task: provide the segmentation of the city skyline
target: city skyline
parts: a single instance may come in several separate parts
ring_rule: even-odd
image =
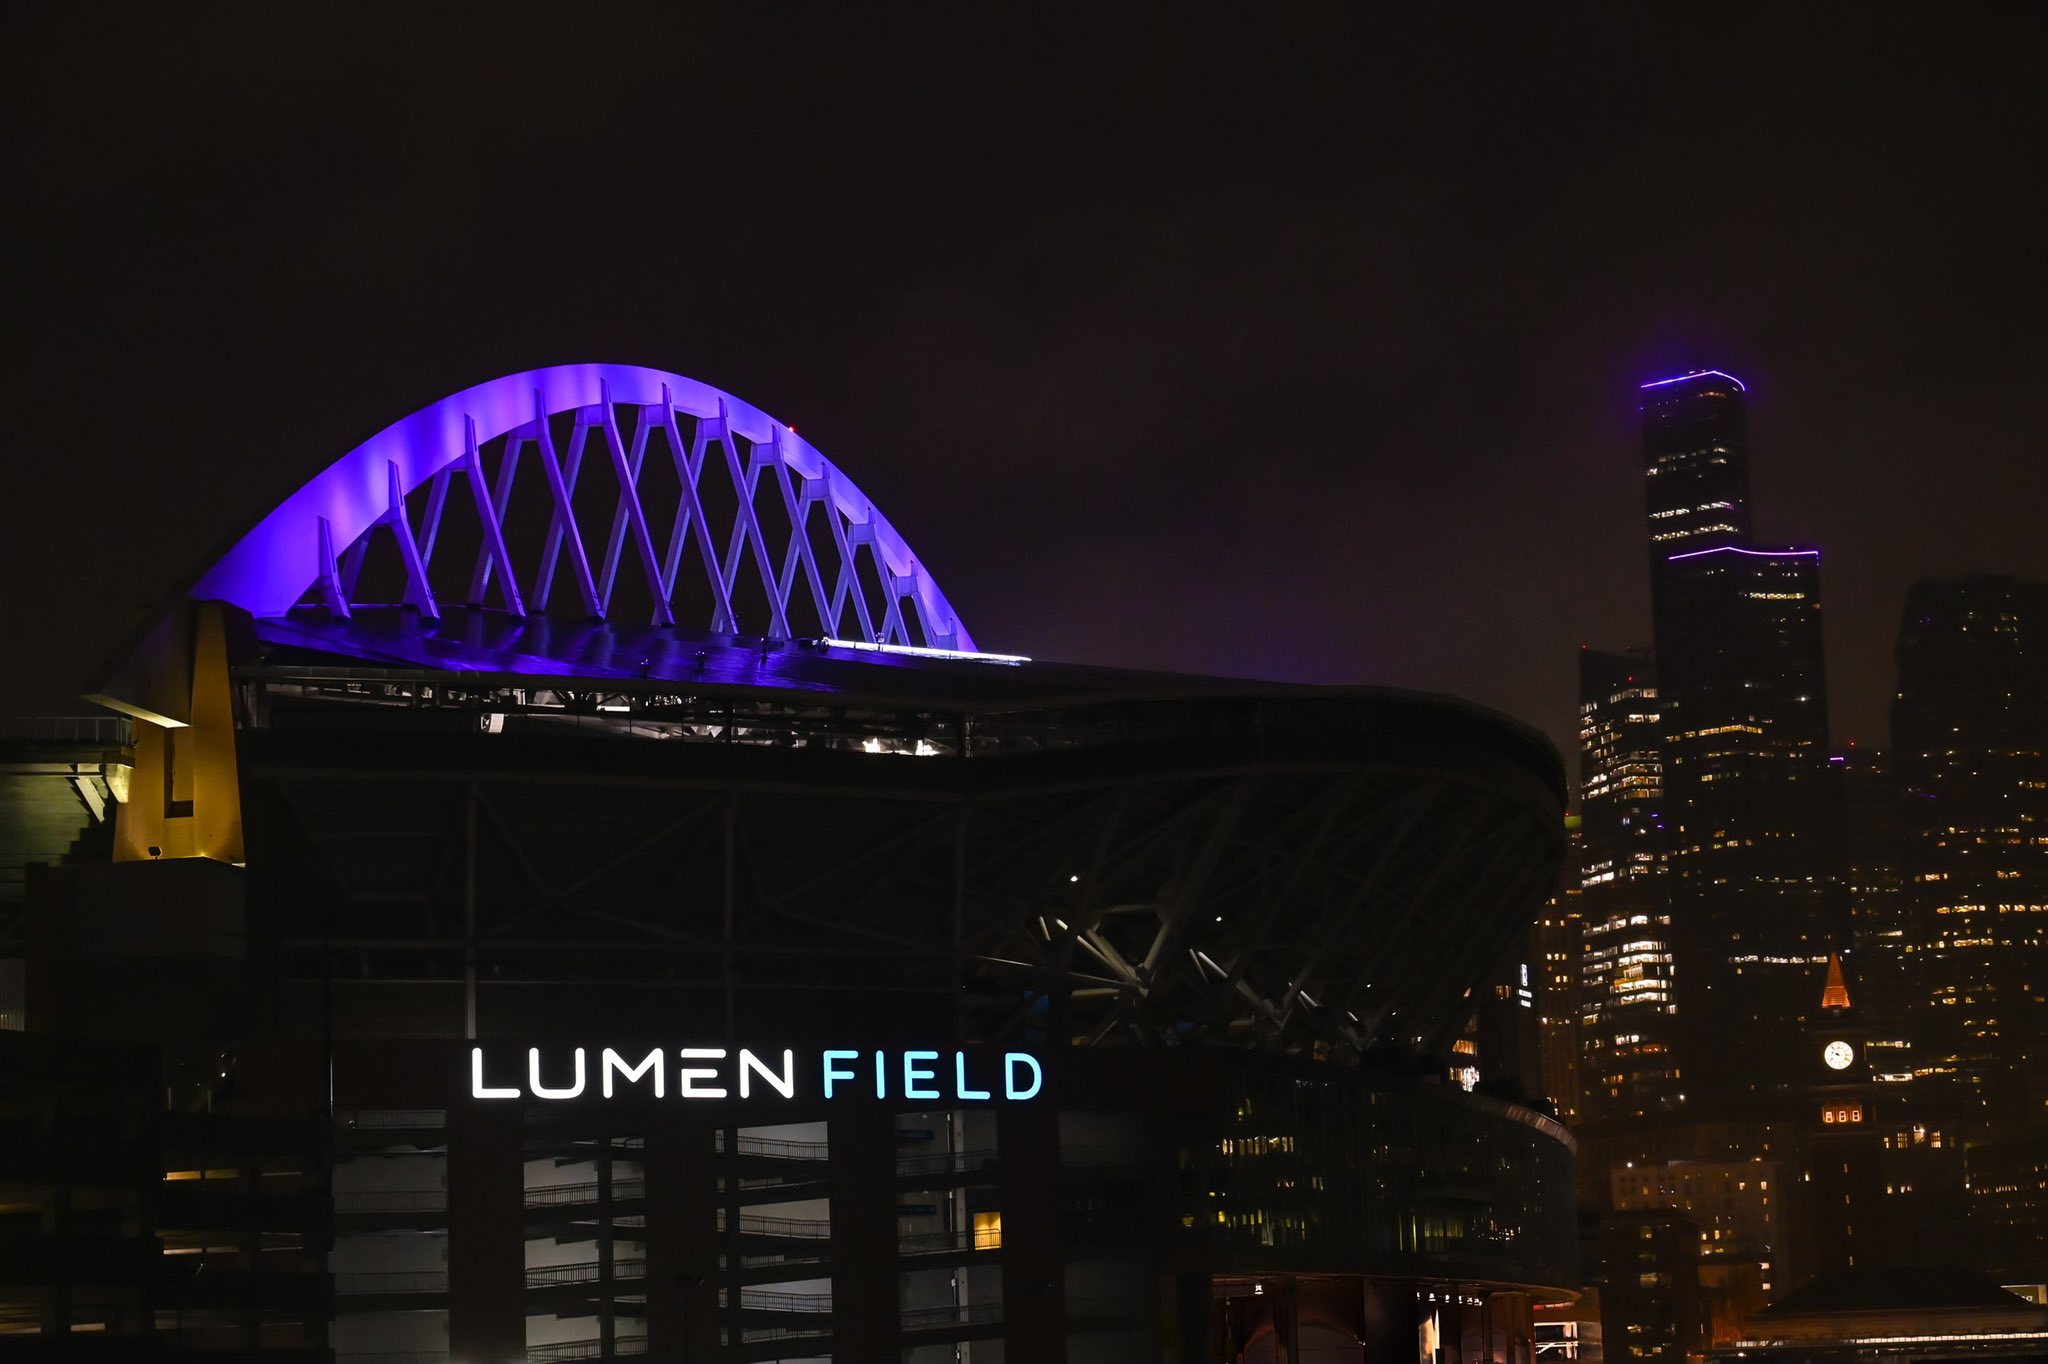
[[[15,228],[0,471],[0,1174],[9,1197],[0,1342],[107,1360],[229,1351],[286,1364],[598,1359],[1219,1364],[1905,1358],[1926,1342],[2018,1361],[2048,1344],[2048,260],[2048,121],[2037,106],[2048,9],[1511,9],[544,7],[24,13],[5,101]]]
[[[773,117],[740,114],[745,77],[711,62],[689,122],[665,104],[658,42],[572,100],[515,38],[430,20],[385,46],[364,34],[260,28],[198,36],[157,20],[107,36],[46,20],[49,59],[23,88],[30,260],[17,315],[40,343],[14,372],[12,451],[35,495],[7,499],[0,548],[15,581],[54,555],[66,572],[3,607],[10,632],[47,643],[48,668],[0,667],[7,710],[75,710],[72,688],[119,644],[120,620],[83,620],[77,601],[128,601],[156,571],[183,572],[266,505],[272,451],[340,452],[415,398],[538,364],[585,357],[659,364],[750,396],[860,467],[992,647],[1076,661],[1448,691],[1511,714],[1572,748],[1575,645],[1650,642],[1634,524],[1636,385],[1694,368],[1721,367],[1749,385],[1764,541],[1798,536],[1827,555],[1831,691],[1838,741],[1883,742],[1897,617],[1911,580],[1977,571],[2048,577],[2027,509],[2048,500],[2038,339],[2040,187],[2009,169],[2043,159],[2005,64],[2024,49],[1876,15],[1854,30],[1787,16],[1695,34],[1649,16],[1618,16],[1575,33],[1419,27],[1385,70],[1346,25],[1279,27],[1229,44],[1198,20],[1167,32],[1106,18],[1085,43],[880,21],[782,35],[781,78],[805,97]],[[630,195],[565,189],[549,212],[523,210],[535,168],[578,159],[606,184],[675,145],[692,147],[707,179],[763,192],[774,213],[696,214],[689,183],[655,178]],[[151,512],[85,548],[38,501],[87,508],[122,467],[89,417],[119,391]],[[712,18],[669,34],[678,51],[760,46],[744,22]],[[855,90],[846,74],[884,60],[914,63],[934,82],[921,92]],[[858,101],[863,119],[823,124],[787,112]],[[530,75],[531,100],[509,110],[482,89]],[[390,100],[361,100],[360,70],[384,71]],[[1234,74],[1260,97],[1211,99]]]

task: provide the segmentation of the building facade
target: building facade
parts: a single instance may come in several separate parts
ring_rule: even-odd
[[[1677,999],[1666,871],[1662,739],[1655,664],[1645,653],[1612,654],[1583,649],[1580,656],[1580,1012],[1582,1115],[1587,1122],[1626,1118],[1675,1109],[1683,1099],[1683,1077],[1677,1049]]]
[[[1928,1079],[1951,1084],[1973,1112],[1975,1125],[2005,1134],[2048,1126],[2048,1080],[2040,1050],[2048,1031],[2048,586],[1992,576],[1917,582],[1909,592],[1898,642],[1898,687],[1892,715],[1900,810],[1900,881],[1914,1026],[1924,1046],[1915,1068]]]
[[[1319,1355],[1529,1357],[1535,1308],[1574,1287],[1574,1142],[1540,1106],[1445,1082],[1473,1001],[1554,887],[1564,855],[1562,764],[1539,736],[1455,702],[1362,689],[1293,688],[1054,665],[978,650],[918,561],[846,476],[764,414],[679,376],[613,365],[522,374],[443,400],[343,456],[178,593],[95,695],[134,719],[109,854],[39,872],[28,905],[24,1058],[89,1047],[118,1057],[135,1138],[110,1164],[67,1174],[13,1135],[52,1130],[43,1088],[7,1090],[0,1174],[58,1230],[81,1189],[116,1211],[104,1257],[0,1283],[5,1319],[44,1346],[91,1337],[131,1359],[207,1347],[281,1359],[1098,1360],[1296,1360]],[[666,547],[632,480],[666,461],[687,480]],[[712,529],[696,480],[728,476],[747,511]],[[616,471],[595,512],[570,494],[581,454]],[[1509,1016],[1534,1015],[1518,972]]]
[[[1806,1015],[1828,953],[1847,932],[1840,918],[1822,645],[1818,551],[1756,547],[1750,540],[1745,390],[1725,373],[1707,371],[1644,387],[1643,421],[1653,616],[1663,738],[1665,808],[1681,1048],[1688,1102],[1712,1108],[1798,1089],[1805,1072],[1781,1043]]]
[[[1583,1108],[1581,998],[1583,919],[1578,906],[1582,897],[1578,869],[1582,832],[1577,815],[1567,816],[1567,862],[1557,894],[1546,904],[1533,936],[1533,948],[1538,974],[1537,1004],[1540,1064],[1544,1091],[1558,1117],[1569,1126],[1579,1122]]]

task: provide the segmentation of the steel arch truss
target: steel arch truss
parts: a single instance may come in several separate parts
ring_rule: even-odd
[[[387,428],[345,455],[279,505],[195,582],[192,598],[225,600],[267,619],[311,603],[344,620],[362,605],[402,604],[432,622],[452,603],[524,617],[556,608],[605,621],[623,612],[624,582],[651,623],[781,639],[810,635],[969,651],[974,643],[918,557],[847,476],[787,426],[725,393],[680,376],[632,366],[578,364],[508,376],[453,395]],[[366,601],[365,567],[390,543],[400,602]],[[458,563],[446,533],[459,521],[475,552]]]

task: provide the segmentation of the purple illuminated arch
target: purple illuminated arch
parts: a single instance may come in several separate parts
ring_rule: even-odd
[[[1753,549],[1734,546],[1718,546],[1669,556],[1668,562],[1676,562],[1712,554],[1732,553],[1753,557],[1776,558],[1799,557],[1820,558],[1820,550],[1790,548],[1770,550]]]
[[[971,652],[974,642],[909,545],[848,477],[794,431],[743,401],[686,377],[637,366],[586,364],[551,367],[507,376],[453,394],[393,424],[344,455],[281,503],[200,577],[190,596],[230,602],[258,617],[279,617],[314,593],[338,616],[349,615],[357,573],[373,532],[385,529],[396,539],[406,573],[406,603],[437,619],[446,591],[437,593],[431,573],[435,542],[450,502],[478,518],[482,544],[468,578],[468,605],[495,605],[516,616],[545,609],[560,572],[588,617],[607,618],[618,572],[642,574],[660,626],[694,618],[715,632],[789,638],[791,605],[807,599],[827,636]],[[550,519],[545,548],[536,563],[515,563],[503,532],[521,455],[538,457]],[[610,464],[618,494],[608,528],[578,526],[573,499],[586,456]],[[672,525],[652,526],[639,490],[649,459],[671,460],[682,492]],[[734,508],[725,524],[710,525],[698,489],[718,469],[731,480]],[[743,570],[756,574],[765,591],[767,619],[739,620],[736,585]],[[487,475],[479,448],[501,437],[507,441],[494,478]],[[820,515],[830,538],[823,553],[811,542]],[[411,512],[406,498],[424,487],[425,507]],[[571,434],[557,445],[564,418]]]
[[[1710,369],[1692,371],[1684,374],[1643,384],[1638,387],[1643,390],[1658,388],[1695,379],[1714,377],[1724,379],[1733,384],[1737,390],[1746,393],[1746,386],[1734,376],[1723,371]]]

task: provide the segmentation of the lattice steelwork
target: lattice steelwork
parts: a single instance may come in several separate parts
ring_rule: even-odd
[[[616,1027],[776,1028],[811,1008],[821,1029],[844,1017],[915,1019],[990,1041],[1035,1031],[1087,1042],[1210,1041],[1292,1049],[1439,1048],[1462,1017],[1457,1004],[1555,880],[1561,843],[1559,798],[1536,743],[1481,717],[1405,697],[1254,695],[935,713],[835,696],[804,704],[787,695],[696,697],[606,688],[568,715],[557,692],[469,692],[446,676],[349,693],[349,676],[293,667],[244,674],[245,710],[269,718],[243,737],[254,846],[296,921],[280,925],[302,980],[332,970],[345,1029],[384,1009],[423,1010],[446,1026],[481,1007],[484,1030],[540,1026],[545,1010],[600,1012]],[[435,723],[481,710],[503,718],[483,734]],[[365,701],[388,717],[375,732],[358,722]]]
[[[309,600],[346,619],[362,604],[363,566],[385,534],[395,545],[403,578],[402,602],[433,622],[453,600],[523,618],[559,605],[565,577],[573,613],[608,621],[618,610],[622,572],[643,585],[652,623],[782,639],[809,634],[965,651],[975,647],[950,605],[910,548],[847,476],[790,428],[734,397],[684,377],[634,366],[576,364],[512,375],[457,393],[387,428],[342,457],[268,515],[193,585],[193,599],[227,601],[259,617],[276,617]],[[436,562],[453,520],[467,517],[479,543],[469,563]],[[523,510],[546,517],[546,531],[529,553],[513,529]],[[650,493],[659,470],[675,504],[665,519]]]
[[[907,545],[843,474],[780,422],[680,376],[624,366],[572,366],[515,375],[452,396],[378,433],[291,496],[194,584],[190,597],[237,604],[257,619],[233,669],[235,746],[252,873],[270,886],[288,974],[329,982],[341,1023],[427,1035],[517,1030],[557,1006],[659,1034],[687,1019],[728,1032],[819,1009],[818,1027],[880,1010],[977,1039],[1049,1034],[1086,1043],[1220,1041],[1290,1050],[1440,1049],[1462,1001],[1550,889],[1561,857],[1561,775],[1547,746],[1509,724],[1426,698],[1071,669],[980,653]],[[474,552],[453,531],[466,507]]]

